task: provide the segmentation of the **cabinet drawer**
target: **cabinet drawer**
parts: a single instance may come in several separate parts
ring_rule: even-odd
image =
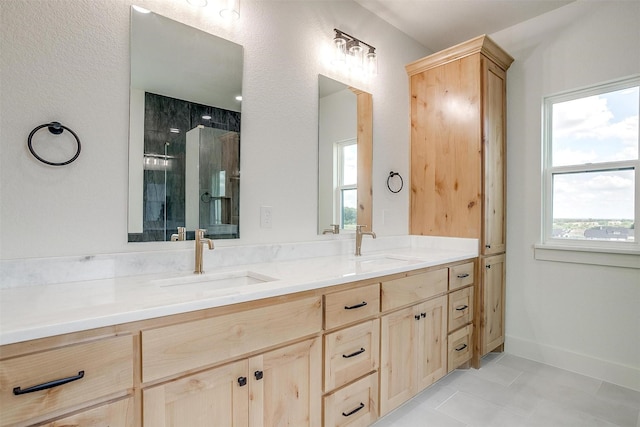
[[[386,311],[398,307],[414,303],[446,292],[448,280],[448,271],[446,268],[393,280],[382,282],[382,311]]]
[[[100,407],[89,410],[45,424],[41,427],[134,427],[134,407],[133,398],[127,398]]]
[[[377,419],[378,407],[378,383],[377,372],[372,374],[352,384],[325,397],[324,402],[324,427],[365,427],[370,425]]]
[[[68,408],[75,408],[84,403],[124,395],[133,387],[133,339],[130,334],[96,341],[68,346],[6,360],[0,362],[0,409],[2,426],[35,418],[42,419],[44,415],[55,412],[60,413]],[[79,378],[52,388],[16,395],[17,388],[24,392],[30,388],[57,380],[72,378]]]
[[[474,281],[474,265],[473,261],[468,263],[452,267],[449,268],[449,290],[453,290],[472,284]]]
[[[466,327],[448,335],[448,373],[470,360],[472,356],[472,339],[473,325],[467,325]]]
[[[378,368],[379,338],[379,319],[375,319],[338,331],[325,335],[324,339],[325,347],[325,373],[324,390],[329,391],[339,387]]]
[[[380,297],[379,284],[376,283],[371,285],[325,295],[325,329],[330,329],[360,320],[379,313],[380,309]]]
[[[322,315],[320,296],[315,296],[296,300],[195,321],[142,331],[142,366],[143,382],[148,382],[210,365],[278,344],[321,331]]]
[[[448,297],[449,301],[448,317],[449,329],[448,327],[449,332],[453,331],[463,326],[468,323],[471,323],[473,319],[473,292],[474,288],[472,286],[450,293]]]

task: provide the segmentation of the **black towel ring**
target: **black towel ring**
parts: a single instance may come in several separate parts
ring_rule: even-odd
[[[397,172],[395,172],[391,171],[387,179],[387,186],[389,190],[393,193],[398,193],[402,190],[404,182],[402,176]],[[394,176],[398,176],[400,179],[400,188],[397,190],[393,190],[390,185],[390,181]]]
[[[38,126],[32,130],[28,137],[28,146],[29,150],[34,157],[38,160],[46,164],[54,166],[63,166],[71,163],[77,159],[80,153],[81,149],[81,144],[78,136],[72,130],[58,122],[53,122],[49,123]],[[44,127],[48,127],[48,129],[52,134],[57,135],[61,134],[65,130],[69,131],[74,137],[76,141],[77,145],[77,150],[74,156],[70,159],[66,161],[62,162],[51,162],[40,157],[34,150],[32,146],[32,138],[35,133]]]

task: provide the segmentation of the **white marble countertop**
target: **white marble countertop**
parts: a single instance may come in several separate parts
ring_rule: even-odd
[[[361,257],[350,255],[327,256],[239,265],[213,269],[200,276],[189,272],[150,274],[94,280],[83,280],[65,283],[17,287],[0,290],[0,345],[125,323],[310,290],[472,258],[477,257],[477,246],[468,244],[461,247],[450,246],[446,248],[422,247],[396,248],[391,251],[370,252]],[[223,277],[244,276],[248,274],[268,281],[251,280],[243,277],[227,280],[215,280]],[[234,280],[247,282],[239,286]],[[200,282],[203,278],[211,282]]]

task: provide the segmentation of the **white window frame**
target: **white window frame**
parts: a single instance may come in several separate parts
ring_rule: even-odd
[[[339,141],[334,144],[335,160],[335,175],[334,180],[335,184],[334,199],[334,213],[335,223],[340,224],[340,228],[344,230],[343,215],[343,200],[342,196],[343,190],[357,190],[357,182],[353,184],[345,185],[342,180],[344,167],[343,150],[342,150],[344,146],[353,145],[357,145],[357,138],[350,138],[350,139]]]
[[[621,170],[634,170],[635,185],[634,216],[634,225],[638,225],[640,217],[640,159],[561,166],[552,166],[552,108],[554,104],[624,89],[640,85],[640,74],[630,77],[546,97],[543,101],[543,118],[542,223],[542,229],[541,244],[535,245],[537,259],[620,266],[625,267],[640,268],[640,235],[636,231],[633,242],[619,241],[584,240],[561,238],[554,238],[552,233],[553,223],[553,177],[557,174],[612,171]],[[553,253],[557,250],[566,252],[564,253]],[[597,253],[606,254],[598,257]],[[565,251],[574,251],[570,253]]]

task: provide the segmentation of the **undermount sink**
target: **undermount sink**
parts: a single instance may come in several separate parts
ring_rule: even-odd
[[[171,287],[193,285],[206,286],[217,289],[233,287],[238,287],[274,281],[278,279],[251,271],[233,271],[235,272],[217,273],[192,274],[162,279],[154,280],[153,283],[161,287]]]
[[[407,265],[417,262],[415,258],[392,254],[378,254],[380,255],[362,256],[354,257],[354,261],[356,262],[356,267],[363,270],[381,268],[389,268]]]

